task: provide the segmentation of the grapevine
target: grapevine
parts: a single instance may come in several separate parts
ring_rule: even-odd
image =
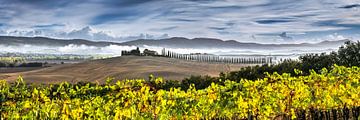
[[[302,76],[294,77],[287,73],[281,74],[273,73],[264,78],[255,81],[243,79],[239,82],[227,80],[222,85],[213,83],[206,89],[197,90],[193,83],[186,91],[179,88],[171,88],[170,90],[156,89],[146,80],[141,79],[131,80],[124,80],[111,84],[111,80],[104,85],[87,83],[79,84],[64,83],[53,85],[29,85],[25,83],[21,77],[14,83],[10,83],[4,80],[0,81],[0,106],[1,119],[245,119],[249,118],[262,119],[331,119],[329,118],[359,119],[360,107],[360,67],[346,67],[334,65],[331,70],[323,69],[321,73],[312,72],[307,76]],[[159,85],[165,82],[162,78],[156,78],[152,82]],[[298,73],[302,71],[294,70]]]

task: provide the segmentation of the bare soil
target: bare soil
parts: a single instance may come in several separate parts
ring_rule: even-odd
[[[0,73],[0,79],[4,79],[10,82],[15,81],[18,76],[21,75],[27,83],[38,83],[40,84],[57,83],[65,81],[74,83],[79,81],[104,83],[107,77],[112,77],[117,80],[132,79],[147,79],[150,74],[157,76],[161,76],[167,80],[181,80],[186,77],[190,77],[192,75],[201,75],[218,76],[220,72],[227,72],[231,71],[238,70],[243,67],[249,65],[239,64],[232,64],[210,63],[205,63],[193,61],[188,61],[168,58],[145,56],[125,56],[113,58],[100,60],[87,61],[80,63],[71,64],[67,64],[50,67],[28,71],[24,71],[9,73]]]
[[[22,72],[35,70],[44,68],[42,67],[12,67],[14,68],[6,67],[7,68],[3,67],[1,68],[0,69],[0,74],[3,73],[11,73]]]

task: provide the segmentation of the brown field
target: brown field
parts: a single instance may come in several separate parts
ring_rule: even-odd
[[[22,72],[35,70],[43,68],[44,67],[15,67],[13,68],[0,68],[0,74],[3,73],[9,73]]]
[[[0,73],[0,79],[4,79],[11,82],[15,80],[20,74],[26,82],[31,83],[57,83],[65,81],[70,82],[77,82],[82,81],[103,83],[107,77],[113,77],[118,80],[128,79],[143,78],[147,79],[149,75],[152,74],[163,77],[167,80],[181,80],[186,77],[193,75],[201,75],[218,76],[220,72],[227,72],[235,70],[239,70],[242,66],[243,67],[248,65],[234,64],[204,63],[191,61],[187,61],[175,59],[156,57],[145,57],[128,56],[120,57],[107,59],[99,60],[88,61],[80,63],[72,64],[67,64],[50,67],[28,71],[9,73]]]

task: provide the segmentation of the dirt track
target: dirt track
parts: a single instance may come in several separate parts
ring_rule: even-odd
[[[237,70],[247,65],[231,64],[226,64],[204,63],[189,61],[157,57],[145,57],[127,56],[125,57],[120,57],[101,60],[97,60],[74,64],[69,64],[36,70],[24,72],[12,73],[0,73],[0,79],[5,79],[9,81],[14,81],[19,75],[23,76],[24,80],[29,83],[56,83],[64,81],[72,82],[85,81],[94,82],[99,81],[97,82],[103,83],[107,77],[113,77],[120,80],[125,79],[144,78],[148,78],[149,74],[154,74],[156,76],[161,76],[166,79],[179,80],[192,75],[203,75],[218,76],[220,72],[225,72]]]

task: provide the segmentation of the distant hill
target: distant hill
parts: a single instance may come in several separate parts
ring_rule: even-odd
[[[344,42],[348,41],[350,40],[329,41],[324,41],[319,43],[313,44],[308,43],[294,44],[266,44],[250,43],[246,43],[240,42],[233,40],[224,41],[224,40],[208,38],[198,38],[190,39],[179,37],[175,37],[173,38],[157,40],[142,40],[144,39],[132,41],[122,43],[122,44],[129,45],[141,46],[142,45],[155,46],[171,48],[218,48],[222,49],[226,48],[237,49],[271,49],[297,47],[323,47],[336,48],[344,44]]]
[[[269,44],[249,43],[239,42],[234,40],[230,40],[226,41],[220,39],[206,38],[197,38],[191,39],[180,37],[175,37],[166,39],[154,40],[142,39],[126,42],[121,43],[109,42],[98,42],[80,39],[72,39],[68,40],[60,39],[55,39],[43,37],[20,37],[4,36],[0,36],[0,45],[22,45],[27,44],[32,45],[55,46],[63,46],[71,44],[80,45],[96,46],[99,47],[111,45],[121,45],[144,46],[144,45],[151,46],[155,46],[169,48],[204,48],[235,49],[264,49],[295,48],[297,47],[302,48],[306,47],[313,48],[321,47],[332,48],[337,48],[342,45],[349,40],[329,41],[324,41],[319,43],[313,44],[306,43],[298,44]]]

